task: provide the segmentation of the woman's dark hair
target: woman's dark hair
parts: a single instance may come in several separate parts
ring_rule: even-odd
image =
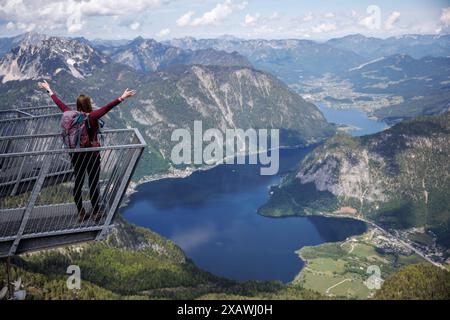
[[[77,110],[80,111],[87,113],[88,113],[92,112],[92,108],[91,99],[89,96],[81,94],[81,95],[78,96],[77,101]]]

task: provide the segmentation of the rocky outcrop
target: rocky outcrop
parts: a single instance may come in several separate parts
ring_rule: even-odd
[[[352,137],[341,134],[330,139],[305,157],[296,172],[289,177],[279,188],[275,188],[269,203],[264,208],[264,214],[270,215],[271,211],[280,216],[281,209],[291,214],[305,214],[305,212],[341,212],[340,208],[352,208],[352,212],[393,228],[403,228],[423,226],[436,232],[443,239],[448,239],[450,232],[450,151],[450,112],[440,116],[424,117],[402,122],[385,131],[372,135],[360,137]],[[312,184],[314,191],[305,192],[306,188]]]

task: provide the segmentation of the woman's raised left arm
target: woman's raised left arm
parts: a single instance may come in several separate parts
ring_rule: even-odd
[[[133,90],[129,90],[128,87],[121,96],[108,104],[98,109],[93,111],[89,114],[89,118],[92,120],[97,120],[102,117],[114,107],[121,103],[122,102],[126,99],[135,95],[137,91]]]

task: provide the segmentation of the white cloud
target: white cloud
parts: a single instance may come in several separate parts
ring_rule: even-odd
[[[236,10],[241,10],[245,9],[248,4],[247,0],[238,4],[234,4],[232,0],[225,0],[225,2],[217,4],[213,9],[209,11],[204,13],[201,17],[196,18],[189,24],[192,26],[197,26],[218,25],[226,19]]]
[[[248,1],[244,1],[241,3],[236,5],[236,8],[239,10],[244,10],[248,5]]]
[[[279,13],[280,12],[274,11],[268,18],[271,20],[276,20],[280,18],[281,17]]]
[[[389,30],[393,29],[394,25],[399,21],[400,14],[401,16],[400,12],[396,11],[395,11],[391,13],[391,14],[386,20],[384,24],[384,28],[387,30]]]
[[[6,29],[11,30],[16,28],[15,24],[12,22],[8,22],[6,25]]]
[[[131,23],[129,26],[130,29],[133,30],[137,30],[141,27],[141,23],[136,21],[136,22]]]
[[[440,23],[445,27],[450,27],[450,7],[449,7],[442,9],[442,10],[440,18]]]
[[[36,25],[43,30],[57,28],[65,28],[70,32],[77,32],[81,30],[86,23],[87,18],[101,16],[125,16],[131,14],[139,14],[147,10],[159,7],[170,2],[172,0],[137,0],[133,1],[99,0],[36,0],[0,0],[0,20],[8,20],[15,24],[22,23],[27,24],[28,28]]]
[[[261,35],[265,35],[274,34],[278,30],[274,28],[266,25],[262,25],[262,26],[255,28],[254,33],[254,34]]]
[[[319,33],[328,32],[336,30],[336,24],[332,23],[323,23],[312,27],[311,30],[315,33]]]
[[[368,16],[361,18],[359,21],[359,25],[364,26],[362,27],[370,28],[374,23],[374,17],[372,16]]]
[[[157,33],[157,37],[164,37],[170,34],[171,32],[172,31],[168,28],[167,28],[160,30],[158,34]]]
[[[261,16],[259,13],[257,13],[253,16],[249,14],[246,14],[244,21],[243,26],[247,27],[251,27],[257,25],[258,21],[260,20]]]
[[[369,5],[371,6],[368,6],[366,11],[369,15],[359,19],[359,25],[364,27],[368,29],[380,29],[381,25],[381,10],[378,6],[374,5]]]
[[[71,15],[67,17],[66,23],[67,31],[70,33],[76,33],[82,30],[85,22],[82,20],[82,16],[80,11],[79,10],[75,10]]]
[[[80,32],[83,28],[83,23],[74,23],[67,26],[67,31],[70,33],[75,33]]]
[[[258,27],[260,28],[265,27],[269,28],[274,26],[269,26],[269,24],[272,25],[273,21],[277,20],[281,17],[279,13],[276,11],[267,16],[264,16],[259,13],[253,14],[255,15],[246,14],[244,21],[241,26],[248,27]]]
[[[303,22],[309,22],[313,20],[314,20],[314,16],[312,12],[310,12],[306,14],[302,19]]]
[[[186,26],[190,24],[191,20],[195,13],[194,11],[188,11],[179,18],[176,22],[178,26],[182,27]]]
[[[144,10],[154,8],[162,5],[166,1],[158,0],[141,0],[131,1],[128,3],[124,3],[124,1],[108,0],[98,0],[94,1],[90,0],[71,0],[67,2],[74,4],[74,6],[79,8],[82,13],[88,16],[99,16],[104,15],[108,16],[117,15],[121,15],[132,12],[140,12]],[[56,1],[57,8],[62,1]]]
[[[332,12],[327,12],[329,13],[325,13],[324,16],[326,18],[330,18],[328,19],[333,18],[335,17],[335,14]]]
[[[36,28],[36,24],[32,23],[28,24],[19,22],[18,23],[14,23],[10,21],[10,22],[7,23],[5,27],[9,30],[15,30],[13,29],[22,30],[28,32],[29,32],[35,29]]]

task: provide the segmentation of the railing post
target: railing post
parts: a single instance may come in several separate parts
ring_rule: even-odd
[[[31,193],[27,206],[23,215],[21,223],[15,239],[10,249],[9,254],[10,256],[14,255],[16,251],[23,234],[36,201],[42,188],[46,175],[49,169],[51,163],[50,159],[44,159],[43,164],[40,170],[39,175]]]
[[[26,157],[22,158],[20,166],[18,172],[16,181],[10,195],[14,197],[18,189],[21,179],[23,169],[25,162],[25,158]]]
[[[129,164],[121,180],[119,188],[115,197],[113,203],[110,208],[107,216],[103,225],[102,230],[95,240],[100,240],[104,239],[108,232],[113,217],[122,199],[128,185],[137,163],[142,153],[143,148],[138,148],[140,149],[135,149]]]

